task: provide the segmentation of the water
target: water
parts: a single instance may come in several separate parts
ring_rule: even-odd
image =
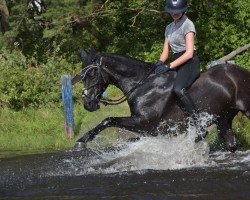
[[[218,151],[211,153],[208,146],[204,141],[197,144],[193,143],[193,138],[185,135],[181,135],[177,137],[169,138],[162,136],[151,138],[142,138],[138,141],[134,142],[125,142],[121,140],[114,143],[112,148],[93,147],[82,151],[68,151],[27,155],[18,155],[10,157],[4,157],[0,158],[0,199],[104,199],[221,199],[250,199],[250,150],[242,150],[232,153],[222,151]]]

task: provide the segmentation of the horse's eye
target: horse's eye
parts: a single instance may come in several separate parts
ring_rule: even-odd
[[[96,59],[91,59],[91,62],[94,63],[96,62]]]
[[[95,70],[92,69],[89,73],[89,75],[92,79],[95,75]]]

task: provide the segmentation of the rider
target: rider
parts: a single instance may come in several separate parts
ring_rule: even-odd
[[[173,88],[174,95],[176,96],[181,107],[188,116],[194,116],[197,110],[196,106],[194,103],[187,90],[199,75],[200,73],[200,65],[198,56],[196,55],[194,43],[195,33],[196,35],[195,27],[192,21],[187,17],[185,13],[187,9],[187,0],[167,0],[165,8],[165,11],[170,14],[174,21],[166,27],[165,34],[165,40],[162,53],[161,54],[159,60],[155,65],[156,65],[155,73],[158,74],[164,73],[171,70],[175,70],[177,73]],[[167,59],[169,55],[169,46],[173,53],[173,61],[166,65],[164,63]]]

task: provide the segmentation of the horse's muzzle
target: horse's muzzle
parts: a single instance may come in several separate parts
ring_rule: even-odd
[[[100,107],[99,103],[96,101],[91,101],[87,102],[89,101],[84,101],[84,108],[90,112],[93,112],[99,109]]]

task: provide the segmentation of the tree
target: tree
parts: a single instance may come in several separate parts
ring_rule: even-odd
[[[73,62],[79,59],[76,55],[81,48],[89,49],[91,45],[99,51],[107,51],[130,55],[148,61],[155,61],[158,57],[161,50],[164,38],[164,31],[165,27],[172,19],[164,11],[164,1],[158,0],[121,0],[94,0],[90,1],[82,0],[77,1],[73,0],[33,0],[23,1],[11,0],[9,4],[11,8],[10,24],[11,28],[10,35],[16,37],[22,44],[22,50],[25,55],[29,57],[35,56],[38,61],[42,62],[46,61],[46,56],[59,45],[58,54],[66,57]],[[190,4],[187,15],[194,21],[197,31],[197,40],[196,47],[203,65],[210,61],[221,57],[229,53],[235,49],[245,44],[249,43],[250,17],[250,9],[248,0],[237,1],[235,0],[222,1],[216,0],[212,1],[206,0],[189,0]],[[237,56],[244,63],[249,63],[247,57]],[[32,17],[30,17],[29,10],[33,10]],[[243,55],[250,54],[246,51]]]
[[[1,27],[1,31],[3,34],[8,31],[10,27],[9,24],[8,17],[9,19],[9,11],[5,0],[0,0],[0,11]]]
[[[204,67],[209,61],[217,59],[224,56],[228,54],[234,50],[250,42],[249,32],[250,28],[250,11],[249,0],[244,0],[238,1],[234,0],[222,1],[217,0],[213,1],[205,0],[192,0],[191,13],[196,25],[197,31],[197,45],[198,53],[201,59]],[[237,63],[245,66],[249,66],[250,62],[249,58],[250,54],[248,50],[241,55],[237,56],[236,59]]]
[[[91,46],[101,52],[111,52],[133,56],[145,61],[154,62],[158,60],[163,45],[165,26],[173,20],[164,10],[164,1],[160,0],[59,0],[8,0],[5,4],[0,0],[1,5],[6,5],[10,14],[6,21],[9,26],[4,35],[0,34],[0,57],[4,58],[0,64],[0,101],[14,108],[20,108],[30,105],[39,105],[44,103],[60,101],[60,74],[65,73],[71,73],[75,70],[79,70],[81,61],[78,54],[81,49],[88,50]],[[194,21],[197,33],[196,42],[196,49],[204,68],[208,62],[223,57],[239,47],[249,43],[250,17],[250,11],[249,0],[238,1],[234,0],[223,1],[219,0],[189,0],[190,5],[187,13],[188,17]],[[250,68],[250,50],[243,52],[234,58],[237,64]],[[13,39],[12,46],[8,48],[4,48],[6,41]],[[5,50],[6,55],[2,54]]]

